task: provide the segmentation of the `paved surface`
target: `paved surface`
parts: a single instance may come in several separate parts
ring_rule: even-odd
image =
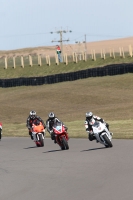
[[[104,148],[101,144],[97,144],[95,141],[91,142],[86,139],[70,139],[69,142],[70,150],[61,151],[58,145],[53,143],[50,139],[45,139],[45,147],[36,148],[34,142],[29,139],[31,138],[5,138],[3,137],[0,143],[0,200],[77,200],[129,200],[133,199],[133,158],[132,154],[133,150],[133,140],[112,140],[113,148]]]

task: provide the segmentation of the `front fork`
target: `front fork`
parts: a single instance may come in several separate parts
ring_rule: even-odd
[[[32,134],[34,141],[39,141],[39,134],[42,134],[42,138],[44,139],[44,137],[43,133],[39,133],[37,134],[36,132],[32,132]]]

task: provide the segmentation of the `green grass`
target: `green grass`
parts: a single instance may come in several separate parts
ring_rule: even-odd
[[[110,130],[114,133],[114,138],[133,138],[133,114],[132,110],[133,106],[133,74],[125,74],[121,75],[115,76],[110,76],[90,78],[69,82],[65,82],[56,84],[36,86],[27,86],[7,88],[0,88],[0,93],[1,117],[0,119],[3,123],[3,136],[28,136],[28,131],[26,128],[26,120],[29,114],[30,110],[35,110],[39,116],[43,118],[44,122],[47,119],[49,112],[53,111],[68,127],[70,137],[83,137],[88,138],[84,127],[85,113],[88,111],[92,111],[94,114],[104,118],[105,121],[109,122],[110,126]]]
[[[86,69],[90,68],[106,66],[106,65],[122,63],[132,63],[133,61],[133,56],[132,58],[127,55],[129,54],[125,54],[126,57],[124,58],[119,58],[121,57],[117,54],[115,60],[114,58],[110,58],[109,55],[107,56],[105,60],[100,58],[100,55],[97,55],[97,60],[93,62],[89,55],[88,58],[86,62],[82,61],[78,61],[78,63],[73,63],[72,61],[72,57],[69,56],[68,60],[69,60],[68,66],[63,63],[58,64],[60,65],[56,65],[54,59],[51,61],[51,65],[49,66],[46,65],[46,62],[44,57],[42,61],[42,66],[38,66],[37,63],[37,57],[35,56],[33,60],[34,62],[34,64],[31,68],[28,63],[28,58],[27,56],[25,62],[25,66],[23,69],[21,66],[19,58],[16,59],[16,63],[17,65],[15,69],[13,67],[13,63],[11,57],[9,60],[9,65],[7,69],[4,69],[4,58],[1,58],[0,61],[0,78],[3,79],[10,78],[25,77],[44,76],[55,74],[57,74],[71,72]]]
[[[117,121],[108,121],[108,122],[110,125],[110,131],[114,133],[113,136],[113,138],[129,139],[133,139],[133,120],[119,120]],[[24,137],[28,137],[28,134],[27,129],[25,125],[25,123],[21,124],[4,124],[3,127],[3,136]],[[87,138],[88,136],[88,135],[85,130],[84,123],[84,121],[73,121],[71,122],[65,122],[65,124],[69,127],[68,131],[70,139],[71,138]],[[46,137],[49,137],[49,134],[46,130]]]

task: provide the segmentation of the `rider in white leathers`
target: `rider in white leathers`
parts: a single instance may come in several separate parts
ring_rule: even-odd
[[[109,130],[109,124],[104,121],[104,119],[94,115],[93,114],[92,112],[87,112],[86,115],[85,125],[84,123],[86,130],[86,131],[88,134],[88,138],[91,142],[92,141],[96,139],[93,133],[92,127],[93,126],[89,124],[89,121],[93,118],[96,120],[101,122],[105,124],[108,130]]]

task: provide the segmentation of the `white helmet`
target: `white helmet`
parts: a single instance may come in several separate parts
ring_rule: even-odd
[[[36,112],[34,111],[30,111],[30,117],[31,119],[35,119],[36,115]]]
[[[52,112],[48,114],[50,115],[48,116],[50,119],[54,119],[55,118],[55,114]]]
[[[91,120],[93,116],[93,113],[91,112],[87,112],[86,115],[86,119]]]

